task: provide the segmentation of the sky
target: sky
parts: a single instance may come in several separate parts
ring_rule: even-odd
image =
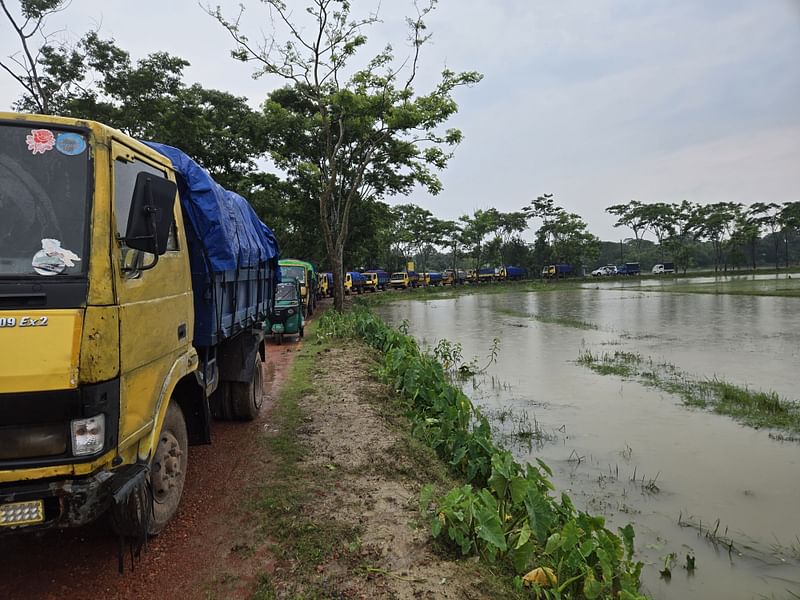
[[[446,125],[461,129],[465,137],[446,170],[439,174],[445,189],[435,197],[418,188],[410,196],[385,199],[391,204],[414,202],[446,220],[491,207],[506,212],[519,210],[542,193],[554,193],[556,204],[583,217],[592,233],[607,241],[632,237],[629,229],[613,227],[615,218],[605,212],[605,207],[634,200],[645,202],[781,202],[800,201],[800,0],[647,0],[441,0],[426,22],[432,39],[423,47],[416,89],[422,94],[432,89],[444,67],[457,71],[477,70],[485,76],[477,86],[456,90],[459,112]],[[184,80],[246,96],[255,109],[282,82],[269,77],[252,79],[253,66],[229,58],[232,41],[226,32],[193,1],[78,0],[48,22],[48,27],[75,41],[87,30],[99,27],[101,37],[111,37],[135,59],[163,50],[191,61]],[[410,55],[403,18],[413,13],[413,4],[405,0],[353,0],[353,15],[362,16],[379,7],[381,22],[366,31],[370,41],[361,62],[389,42],[400,60]],[[243,0],[247,7],[243,23],[252,40],[272,27],[261,2]],[[20,91],[12,79],[0,71],[0,109],[8,109]],[[7,56],[16,50],[8,24],[0,20],[0,54]],[[240,2],[218,1],[231,16]],[[306,4],[298,0],[286,0],[299,13]]]

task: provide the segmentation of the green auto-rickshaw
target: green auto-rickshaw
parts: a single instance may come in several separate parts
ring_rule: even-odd
[[[298,335],[298,339],[304,336],[304,304],[302,300],[299,281],[293,278],[277,284],[274,306],[269,316],[270,330],[278,344],[282,343],[283,335]]]

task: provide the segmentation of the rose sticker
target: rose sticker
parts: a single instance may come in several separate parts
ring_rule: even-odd
[[[33,129],[30,134],[26,136],[26,140],[28,148],[34,155],[39,154],[43,154],[48,151],[53,149],[56,140],[52,131],[45,129]]]

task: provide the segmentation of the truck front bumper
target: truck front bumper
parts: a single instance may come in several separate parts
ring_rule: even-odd
[[[32,502],[41,501],[43,508],[42,518],[37,522],[21,525],[10,523],[0,523],[0,535],[61,527],[72,527],[87,524],[101,516],[110,505],[112,499],[111,480],[115,477],[110,471],[103,471],[91,476],[72,479],[62,479],[28,482],[18,482],[0,485],[0,507],[22,502]]]

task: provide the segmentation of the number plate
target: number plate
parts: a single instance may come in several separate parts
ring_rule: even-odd
[[[36,500],[32,501],[0,504],[0,527],[13,527],[36,524],[44,521],[44,509],[42,500]]]

